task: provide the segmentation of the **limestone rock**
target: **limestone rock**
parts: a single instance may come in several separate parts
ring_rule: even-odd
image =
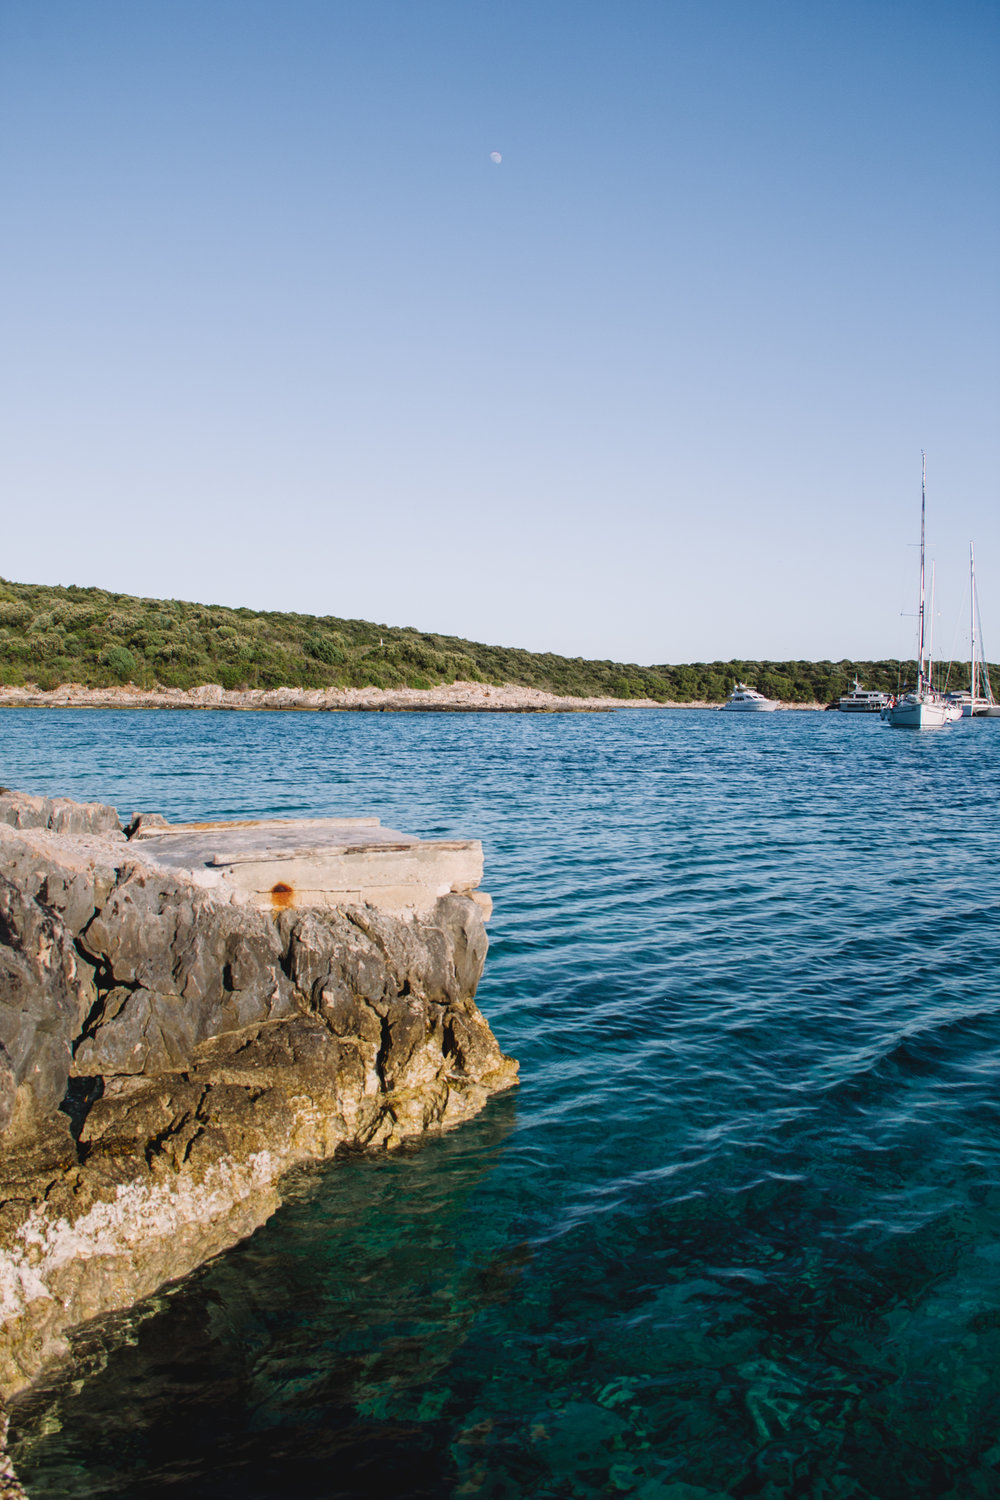
[[[136,1300],[253,1231],[280,1203],[280,1178],[289,1168],[348,1147],[386,1147],[472,1116],[493,1094],[516,1083],[517,1064],[502,1053],[473,999],[487,950],[482,903],[465,894],[429,895],[423,916],[400,917],[366,904],[268,911],[222,899],[179,873],[142,863],[100,803],[83,808],[6,794],[0,797],[0,1184],[0,1395],[13,1394],[64,1348],[65,1332],[76,1323]]]
[[[91,972],[80,963],[70,934],[55,914],[0,875],[0,1044],[3,1050],[0,1098],[0,1129],[6,1132],[19,1116],[22,1127],[27,1129],[30,1120],[50,1117],[65,1096],[75,1040],[97,995]]]
[[[26,829],[33,828],[68,834],[94,833],[123,835],[116,810],[109,805],[98,803],[80,804],[64,798],[50,799],[0,788],[0,821],[16,828]]]
[[[169,826],[168,820],[160,814],[154,813],[140,813],[134,815],[124,830],[126,838],[130,840],[143,832],[153,828],[165,828]]]
[[[160,1061],[172,1057],[180,1067],[193,1044],[219,1032],[239,1029],[261,1019],[287,1017],[294,1011],[293,988],[282,968],[282,946],[273,921],[253,908],[217,904],[204,892],[168,875],[152,875],[143,868],[126,867],[118,884],[80,937],[80,945],[112,984],[105,1006],[95,1017],[79,1050],[76,1072],[105,1071],[100,1059],[108,1046],[121,1058],[124,1048],[136,1047],[135,1058],[140,1059],[153,1032],[161,1036],[151,1055]],[[160,1064],[139,1060],[136,1065],[109,1071],[144,1072]],[[122,999],[122,987],[135,993]]]
[[[54,837],[49,830],[18,830],[0,821],[0,866],[7,877],[25,894],[33,898],[60,918],[73,937],[77,937],[107,898],[118,879],[118,869],[125,846],[120,834],[90,835],[67,838]]]
[[[6,1451],[6,1442],[8,1426],[8,1418],[0,1408],[0,1500],[28,1500],[26,1493],[18,1480]]]

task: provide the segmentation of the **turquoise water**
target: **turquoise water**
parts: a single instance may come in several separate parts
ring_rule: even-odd
[[[793,713],[743,718],[696,711],[625,712],[602,716],[284,715],[6,711],[0,717],[0,781],[182,817],[366,813],[421,835],[481,835],[496,908],[480,1002],[504,1047],[522,1061],[522,1085],[469,1125],[392,1159],[347,1159],[298,1178],[288,1204],[254,1237],[157,1299],[88,1335],[69,1371],[17,1411],[16,1457],[33,1496],[237,1497],[638,1497],[642,1500],[717,1500],[721,1497],[968,1497],[1000,1494],[1000,828],[997,817],[1000,722],[966,722],[923,736],[836,714]]]

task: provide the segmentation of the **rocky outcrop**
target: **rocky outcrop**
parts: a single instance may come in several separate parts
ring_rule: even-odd
[[[51,798],[11,792],[8,788],[0,787],[0,822],[19,829],[43,829],[58,833],[77,834],[91,833],[106,834],[119,839],[123,836],[116,811],[112,806],[99,803],[80,804],[66,798]]]
[[[481,900],[453,891],[438,897],[426,915],[395,916],[366,904],[264,911],[193,884],[182,871],[152,866],[122,834],[114,809],[0,794],[0,1394],[20,1389],[63,1347],[67,1329],[100,1313],[126,1306],[252,1231],[280,1202],[280,1178],[290,1167],[351,1147],[384,1148],[472,1116],[490,1096],[516,1082],[516,1063],[503,1055],[473,999],[487,949]]]

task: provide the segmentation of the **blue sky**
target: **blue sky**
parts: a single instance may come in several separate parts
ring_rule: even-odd
[[[997,230],[1000,217],[1000,8],[994,3],[547,0],[487,6],[474,0],[175,0],[158,4],[7,0],[0,12],[0,147],[3,410],[1,575],[25,581],[95,584],[136,593],[361,617],[570,654],[655,662],[739,656],[866,657],[912,650],[921,447],[928,451],[929,539],[938,567],[938,656],[963,651],[968,540],[975,540],[988,650],[1000,652]]]

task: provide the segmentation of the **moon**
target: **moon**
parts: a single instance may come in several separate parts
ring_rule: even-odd
[[[500,152],[494,150],[489,153],[489,158],[496,166],[502,163],[502,156]]]

